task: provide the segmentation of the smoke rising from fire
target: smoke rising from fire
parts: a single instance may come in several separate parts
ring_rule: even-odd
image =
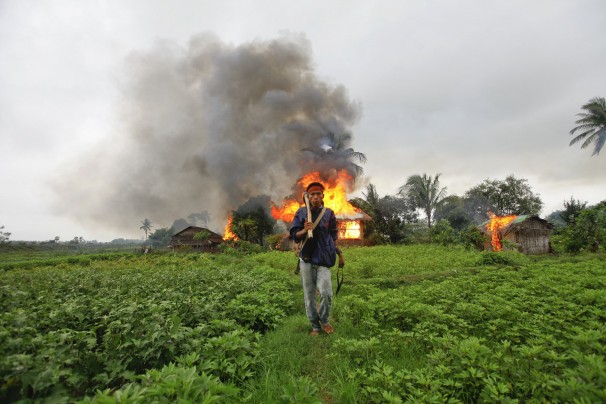
[[[328,178],[338,169],[347,169],[356,177],[347,160],[331,150],[330,135],[348,133],[360,114],[359,104],[351,101],[344,86],[327,84],[314,74],[310,43],[301,35],[288,35],[272,40],[258,40],[238,46],[224,43],[213,35],[206,34],[192,38],[186,46],[163,41],[147,52],[136,52],[129,56],[120,86],[123,96],[119,108],[120,127],[114,136],[101,143],[67,167],[52,183],[57,195],[57,210],[90,224],[102,225],[130,231],[146,216],[158,227],[169,226],[175,219],[206,210],[210,212],[211,228],[221,229],[228,213],[252,197],[265,194],[278,202],[291,193],[297,178],[314,168]]]

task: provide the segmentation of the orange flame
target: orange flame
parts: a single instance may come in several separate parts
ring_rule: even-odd
[[[277,220],[281,220],[285,222],[292,222],[296,213],[300,206],[304,206],[295,200],[289,199],[285,200],[281,208],[274,205],[271,208],[272,212],[271,213],[273,218]]]
[[[499,233],[510,223],[517,218],[517,215],[503,216],[497,216],[492,212],[488,210],[488,214],[491,220],[486,224],[486,229],[490,232],[491,236],[491,244],[494,251],[502,251],[502,245],[499,237]]]
[[[344,220],[339,222],[338,227],[338,239],[360,239],[362,235],[362,229],[360,221],[350,220]]]
[[[238,239],[237,235],[231,231],[231,229],[233,220],[232,214],[228,216],[228,221],[225,227],[224,231],[224,235],[223,239],[227,241],[228,240],[232,240],[237,241]]]
[[[337,174],[335,178],[330,180],[326,180],[321,176],[319,172],[312,172],[305,175],[297,182],[298,189],[304,190],[309,183],[314,182],[320,182],[325,186],[324,195],[324,204],[335,212],[336,215],[352,215],[360,212],[348,202],[346,195],[351,186],[353,179],[345,170],[340,170]],[[281,207],[276,206],[272,206],[272,216],[277,220],[281,220],[287,223],[291,223],[297,210],[304,205],[300,200],[292,198],[285,200]],[[353,220],[347,220],[339,222],[339,238],[356,239],[361,238],[361,224]]]

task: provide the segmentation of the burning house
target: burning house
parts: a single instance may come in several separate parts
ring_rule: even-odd
[[[320,182],[325,185],[324,198],[324,204],[335,212],[339,235],[339,245],[364,245],[364,225],[371,217],[350,204],[346,197],[346,193],[353,181],[352,177],[344,170],[337,172],[337,176],[330,180],[324,180],[318,172],[312,172],[302,177],[297,184],[297,190],[302,191],[306,185],[312,182]],[[281,220],[288,226],[292,221],[296,212],[303,204],[301,200],[294,198],[288,198],[283,202],[282,206],[272,206],[272,216],[277,220]]]
[[[485,244],[485,249],[489,249],[493,251],[501,251],[504,243],[512,245],[517,250],[526,254],[542,254],[552,252],[549,235],[554,226],[545,220],[533,215],[525,215],[497,216],[490,213],[491,218],[479,226],[480,230],[491,240]]]
[[[345,246],[356,245],[364,245],[364,230],[365,222],[372,220],[370,216],[361,211],[354,213],[338,213],[336,214],[338,230],[338,235],[339,245]]]

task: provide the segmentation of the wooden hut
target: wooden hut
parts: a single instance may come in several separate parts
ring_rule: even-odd
[[[218,246],[224,242],[222,236],[207,229],[201,227],[189,226],[173,235],[169,244],[169,247],[175,249],[187,247],[197,250],[208,252],[216,251]],[[201,233],[202,237],[195,237]]]
[[[517,250],[526,254],[542,254],[552,252],[550,241],[550,235],[554,226],[547,221],[536,216],[526,215],[519,215],[499,232],[499,239],[503,242],[509,242]],[[490,237],[487,230],[486,225],[490,221],[487,221],[480,226],[482,231]],[[491,248],[490,242],[486,248]]]
[[[364,212],[360,211],[352,214],[338,214],[336,215],[338,231],[339,231],[339,237],[338,244],[342,246],[366,246],[364,237],[365,223],[373,219]]]

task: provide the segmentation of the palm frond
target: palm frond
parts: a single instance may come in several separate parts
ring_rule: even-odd
[[[364,172],[362,167],[356,164],[350,162],[350,165],[353,169],[357,177],[358,176],[363,176],[363,174]]]
[[[592,156],[595,155],[599,155],[600,152],[606,142],[606,128],[602,128],[600,131],[596,132],[597,139],[595,141],[594,152],[593,150]]]
[[[576,126],[569,133],[573,135],[580,131],[582,131],[570,142],[569,146],[582,141],[581,148],[585,148],[594,142],[594,150],[591,156],[599,154],[606,141],[606,99],[603,97],[594,97],[580,108],[584,111],[576,115],[581,118],[575,121]]]
[[[584,139],[587,135],[588,135],[595,131],[592,129],[590,129],[578,135],[571,141],[569,145],[572,145]]]
[[[570,131],[570,134],[574,134],[576,131],[581,130],[588,129],[592,130],[596,129],[596,124],[587,124],[583,125],[580,125],[574,128]]]

